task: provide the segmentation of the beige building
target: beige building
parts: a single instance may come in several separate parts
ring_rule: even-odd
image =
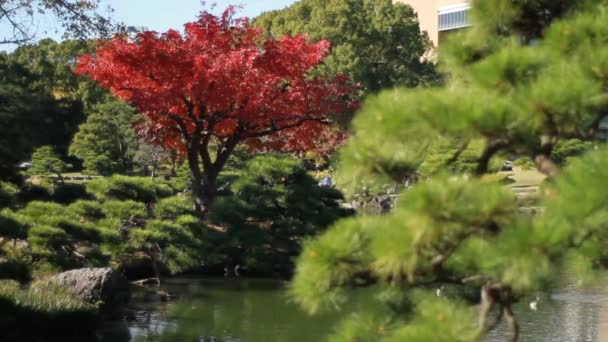
[[[437,46],[441,43],[442,37],[451,31],[470,26],[469,16],[470,4],[468,0],[394,0],[394,2],[409,4],[417,13],[422,31],[426,31],[435,46]]]

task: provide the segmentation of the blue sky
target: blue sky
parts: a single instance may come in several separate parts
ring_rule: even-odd
[[[121,21],[130,26],[143,26],[155,31],[165,31],[170,28],[177,28],[181,29],[183,24],[189,21],[193,21],[202,8],[200,0],[104,0],[104,3],[112,6],[115,10],[114,17],[119,21]],[[217,7],[212,11],[219,14],[230,4],[243,6],[239,12],[240,16],[254,17],[265,11],[277,9],[281,9],[295,2],[295,0],[237,0],[233,1],[221,0],[207,0],[207,4],[215,3]],[[209,5],[206,7],[210,9]]]
[[[201,4],[201,0],[102,0],[102,8],[108,5],[115,9],[113,16],[117,21],[123,22],[128,26],[142,26],[154,31],[163,32],[171,28],[181,30],[184,23],[195,20],[198,13],[204,8]],[[206,9],[211,10],[210,4],[215,3],[215,8],[211,12],[219,14],[230,4],[243,6],[238,12],[240,16],[252,18],[265,11],[285,8],[297,0],[208,0]],[[51,18],[42,18],[36,40],[49,37],[59,41],[62,33],[54,33],[50,26],[57,23]],[[6,36],[10,34],[7,26],[0,22],[0,36]],[[5,50],[11,51],[16,47],[9,45],[0,45],[0,51]],[[43,33],[47,30],[51,33]]]

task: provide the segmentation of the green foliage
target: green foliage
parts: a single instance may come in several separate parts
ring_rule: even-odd
[[[488,307],[500,309],[507,322],[517,322],[511,306],[519,298],[552,288],[561,274],[571,273],[581,284],[595,278],[606,265],[608,204],[602,184],[608,175],[608,150],[593,141],[608,107],[608,28],[608,4],[604,1],[518,1],[474,1],[474,28],[450,37],[440,53],[442,68],[451,76],[445,87],[419,90],[397,89],[370,96],[353,122],[353,134],[340,155],[339,181],[348,189],[399,182],[425,174],[413,188],[401,194],[393,211],[381,216],[362,215],[337,222],[329,230],[305,243],[290,290],[296,302],[312,313],[350,302],[353,287],[373,286],[388,313],[366,314],[360,324],[346,322],[336,333],[336,340],[479,341],[493,328]],[[541,209],[532,216],[521,211],[511,190],[497,183],[499,177],[489,174],[494,160],[514,155],[523,157],[515,165],[534,166],[551,178],[539,196]],[[414,289],[440,286],[448,283],[458,289],[446,297],[421,294]],[[592,148],[598,149],[572,159],[560,170],[569,155],[577,156]],[[476,310],[462,299],[482,304]],[[385,322],[390,322],[389,330],[377,330]]]
[[[412,87],[422,84],[435,82],[437,78],[432,64],[422,57],[431,47],[428,38],[420,32],[416,15],[411,7],[388,0],[352,0],[348,1],[338,0],[302,0],[285,9],[265,13],[254,19],[253,24],[261,28],[274,38],[286,34],[306,34],[314,41],[325,39],[331,42],[333,50],[320,69],[332,73],[346,74],[353,80],[361,84],[366,91],[374,92],[395,86],[405,86]]]
[[[439,342],[454,342],[477,341],[479,340],[475,333],[475,325],[471,323],[467,324],[461,322],[474,322],[474,316],[472,310],[462,303],[455,301],[450,301],[444,298],[439,298],[433,294],[420,292],[415,294],[416,304],[416,311],[412,320],[405,326],[395,329],[393,334],[386,339],[386,341],[404,341],[421,342],[433,340]]]
[[[94,221],[105,217],[102,206],[99,202],[83,200],[79,200],[67,206],[67,210],[77,216],[87,221]]]
[[[92,181],[87,184],[87,190],[98,198],[104,200],[131,200],[139,202],[148,203],[156,201],[157,199],[171,196],[173,192],[169,186],[157,180],[152,180],[148,178],[143,178],[115,175],[111,177],[99,178]]]
[[[94,52],[96,43],[92,41],[66,40],[58,43],[50,39],[42,39],[38,43],[21,46],[8,56],[10,61],[22,68],[30,75],[27,84],[29,89],[38,93],[50,93],[69,106],[75,105],[81,108],[91,108],[97,103],[106,101],[109,94],[93,81],[87,78],[78,76],[72,71],[77,58],[81,55]],[[72,119],[65,123],[76,128],[77,124]]]
[[[130,200],[118,201],[120,200],[110,200],[104,202],[102,206],[102,211],[106,216],[123,220],[134,218],[144,218],[148,216],[147,212],[146,207],[143,203]]]
[[[172,197],[164,198],[157,202],[155,206],[155,216],[161,219],[166,220],[174,220],[181,216],[186,215],[194,215],[193,205],[191,197],[181,196],[174,196]]]
[[[8,207],[9,208],[13,208],[16,204],[16,199],[18,191],[19,191],[17,187],[10,183],[4,182],[0,182],[0,209]]]
[[[54,227],[41,225],[36,225],[29,229],[28,236],[28,240],[32,247],[33,251],[45,254],[48,253],[62,253],[62,247],[68,246],[70,243],[69,235],[62,229]]]
[[[85,169],[88,173],[103,175],[110,175],[116,173],[123,173],[131,170],[135,153],[138,147],[138,142],[132,126],[136,118],[134,110],[127,104],[117,101],[113,101],[96,105],[87,116],[87,121],[79,126],[79,130],[74,137],[69,149],[69,154],[83,160]]]
[[[0,211],[0,237],[7,239],[21,239],[25,238],[27,231],[26,226],[18,221],[18,219],[14,213],[7,209],[5,209]]]
[[[592,149],[594,143],[586,141],[582,141],[578,139],[568,139],[570,140],[561,141],[557,143],[551,154],[551,158],[557,163],[561,165],[566,164],[569,159],[573,157],[579,156]]]
[[[348,215],[348,211],[340,208],[339,203],[343,196],[333,188],[319,186],[314,178],[308,175],[301,161],[288,157],[276,155],[261,155],[247,162],[240,176],[231,186],[232,196],[220,198],[211,210],[211,219],[216,222],[227,225],[227,252],[235,262],[254,270],[271,273],[273,266],[289,265],[289,260],[299,252],[302,239],[321,231],[336,220]]]
[[[167,266],[170,272],[175,273],[196,265],[197,263],[197,255],[199,254],[197,241],[188,226],[182,226],[168,221],[156,220],[152,220],[147,223],[145,229],[133,231],[129,247],[144,251],[151,257],[153,262],[161,261]]]
[[[80,265],[84,260],[75,253],[77,245],[92,245],[102,242],[101,232],[93,225],[80,219],[78,215],[68,210],[68,208],[59,204],[50,202],[35,202],[29,202],[26,207],[16,212],[12,217],[27,228],[27,239],[33,252],[39,255],[42,259],[67,265]]]
[[[342,184],[353,187],[360,181],[385,183],[417,172],[440,142],[456,143],[446,150],[452,155],[469,140],[482,148],[465,150],[469,155],[465,157],[474,164],[475,173],[481,174],[489,171],[489,162],[497,153],[520,155],[536,160],[539,155],[548,160],[556,142],[570,138],[588,141],[596,139],[595,133],[607,102],[605,91],[608,80],[603,74],[608,70],[603,53],[608,55],[601,38],[572,40],[571,36],[597,36],[606,30],[600,27],[605,10],[599,9],[546,27],[546,39],[527,46],[513,35],[507,38],[498,36],[487,37],[488,50],[468,50],[463,41],[478,39],[477,32],[484,27],[476,27],[454,38],[453,47],[448,40],[446,50],[441,53],[446,71],[453,75],[446,88],[412,91],[401,88],[370,97],[353,123],[353,133],[349,144],[342,153],[339,171]],[[511,5],[507,2],[496,0],[492,6],[480,5],[476,12],[485,8],[493,13],[496,9]],[[568,87],[556,87],[563,79],[568,79]],[[468,54],[465,58],[456,54]],[[486,12],[488,18],[495,17]],[[447,155],[440,160],[450,159]]]

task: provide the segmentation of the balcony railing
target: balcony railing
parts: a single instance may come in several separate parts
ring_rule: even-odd
[[[444,31],[457,29],[465,27],[472,26],[469,17],[470,5],[466,4],[451,6],[439,10],[439,31]]]

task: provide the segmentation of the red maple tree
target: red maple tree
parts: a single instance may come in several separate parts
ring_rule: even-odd
[[[259,150],[298,151],[320,149],[339,140],[340,134],[332,125],[337,114],[352,109],[357,105],[351,95],[354,89],[345,76],[329,77],[310,73],[327,55],[330,47],[327,41],[309,43],[305,36],[283,37],[277,40],[265,38],[261,30],[250,26],[247,19],[233,19],[234,8],[230,7],[219,17],[204,11],[200,15],[198,21],[185,24],[183,35],[174,29],[162,34],[147,32],[139,34],[135,40],[122,35],[102,44],[94,54],[80,57],[76,70],[78,74],[88,75],[121,99],[134,104],[145,117],[145,123],[138,126],[138,131],[155,143],[180,150],[186,155],[190,171],[196,211],[204,215],[217,195],[217,177],[237,145],[244,143]]]

